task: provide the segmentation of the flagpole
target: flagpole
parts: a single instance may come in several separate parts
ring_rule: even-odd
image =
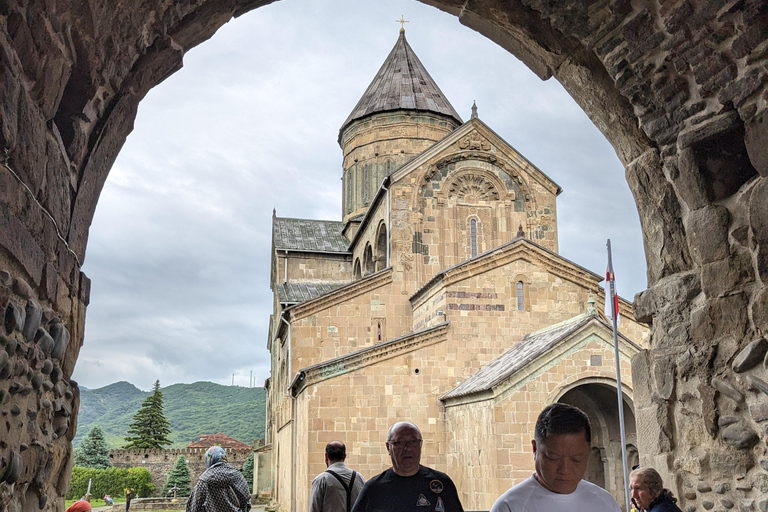
[[[608,282],[606,282],[606,294],[610,293],[611,315],[615,356],[619,420],[621,440],[621,448],[624,479],[625,509],[626,512],[630,512],[630,501],[628,467],[626,445],[626,438],[623,409],[623,397],[619,355],[617,321],[618,317],[617,302],[615,299],[615,280],[612,263],[611,244],[610,239],[607,240],[608,263]]]

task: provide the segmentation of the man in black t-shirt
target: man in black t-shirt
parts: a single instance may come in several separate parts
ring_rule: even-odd
[[[397,422],[388,431],[386,445],[393,467],[374,477],[367,482],[360,493],[351,512],[464,512],[454,484],[446,474],[420,465],[421,448],[423,439],[417,426],[408,422]]]

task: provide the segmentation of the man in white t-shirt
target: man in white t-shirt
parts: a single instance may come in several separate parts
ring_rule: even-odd
[[[535,472],[531,477],[510,489],[497,500],[490,512],[546,512],[560,510],[570,512],[621,512],[619,506],[608,492],[596,485],[582,479],[586,471],[591,449],[591,429],[587,415],[576,407],[560,403],[554,403],[544,409],[538,417],[532,442],[535,465]]]

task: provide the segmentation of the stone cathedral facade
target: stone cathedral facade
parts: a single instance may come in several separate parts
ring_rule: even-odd
[[[559,400],[579,406],[592,418],[594,446],[587,477],[610,491],[623,504],[621,453],[612,331],[595,303],[603,304],[602,276],[558,255],[556,198],[562,189],[479,119],[474,108],[470,119],[464,123],[416,56],[401,31],[394,48],[340,130],[339,143],[343,152],[341,221],[299,219],[274,216],[270,283],[275,297],[267,345],[271,353],[266,447],[259,453],[268,462],[260,471],[256,492],[267,493],[285,510],[306,511],[312,478],[324,469],[323,450],[329,440],[342,440],[348,447],[347,463],[369,479],[391,465],[384,445],[387,428],[398,419],[418,423],[424,436],[422,463],[448,473],[455,481],[466,510],[487,510],[508,487],[530,476],[534,466],[530,447],[536,415],[548,404]],[[635,320],[631,304],[620,299],[621,320],[619,342],[630,463],[638,458],[630,358],[648,343],[648,327]]]

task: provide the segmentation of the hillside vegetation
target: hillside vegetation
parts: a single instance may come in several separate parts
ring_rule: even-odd
[[[171,426],[170,439],[174,442],[169,448],[181,448],[198,439],[199,434],[212,434],[220,432],[248,444],[264,436],[265,408],[265,390],[261,388],[247,388],[221,385],[208,382],[198,382],[191,384],[175,384],[161,389],[163,395],[164,413]],[[92,426],[100,427],[110,448],[121,448],[126,442],[124,438],[132,419],[142,402],[151,392],[144,392],[127,382],[119,382],[97,389],[81,388],[81,399],[78,420],[77,434],[73,442],[76,448]]]

